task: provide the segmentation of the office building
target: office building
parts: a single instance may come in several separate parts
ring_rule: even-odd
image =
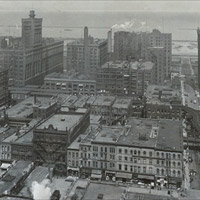
[[[164,55],[164,60],[162,68],[164,69],[164,78],[167,79],[170,77],[171,68],[172,50],[172,38],[170,33],[161,33],[159,30],[155,29],[150,32],[151,33],[145,32],[138,32],[140,33],[131,32],[133,33],[121,31],[115,33],[114,38],[114,49],[115,59],[118,60],[139,59],[143,59],[147,60],[149,59],[149,55],[148,48],[151,47],[163,47]]]
[[[56,90],[56,93],[58,90],[66,94],[83,95],[96,95],[96,82],[95,80],[91,80],[89,76],[75,72],[76,71],[72,70],[71,71],[63,73],[52,73],[44,77],[44,86],[42,86],[46,89]]]
[[[99,68],[97,70],[97,92],[100,93],[107,93],[111,95],[123,96],[142,95],[143,95],[147,85],[154,82],[154,76],[155,78],[154,71],[154,67],[155,67],[154,63],[150,62],[142,62],[134,61],[136,62],[118,61],[111,62],[113,61],[106,63]]]
[[[10,45],[4,45],[4,48],[1,48],[0,51],[1,56],[0,59],[0,64],[9,70],[9,81],[10,85],[20,86],[31,85],[41,85],[43,82],[44,76],[50,73],[55,72],[63,72],[63,41],[57,41],[53,39],[49,38],[42,38],[42,19],[35,18],[34,11],[30,11],[30,17],[26,19],[22,19],[22,38],[13,38],[13,41],[9,42],[6,42]]]
[[[90,78],[95,78],[95,75],[96,69],[107,61],[107,56],[108,50],[107,39],[96,39],[88,35],[88,29],[86,26],[84,29],[84,39],[78,40],[72,42],[67,44],[67,69],[69,70],[74,69],[78,72],[82,74],[88,74],[92,77]]]

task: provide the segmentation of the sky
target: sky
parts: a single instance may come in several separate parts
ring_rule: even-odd
[[[160,12],[165,12],[163,11],[172,12],[199,12],[200,5],[200,1],[186,1],[180,0],[176,1],[170,0],[150,0],[146,1],[142,0],[138,1],[132,0],[127,1],[115,0],[116,1],[110,0],[93,0],[87,1],[89,0],[84,0],[80,1],[76,0],[71,1],[67,0],[59,0],[55,1],[51,0],[33,0],[35,1],[28,0],[24,1],[16,0],[14,1],[6,0],[0,1],[0,11],[20,11],[29,10],[33,9],[39,11],[68,11],[75,12],[86,11],[84,12],[91,11],[114,11],[112,12],[119,11],[137,11]]]

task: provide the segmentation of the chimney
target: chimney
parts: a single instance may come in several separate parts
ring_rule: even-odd
[[[108,31],[107,35],[108,47],[108,53],[112,53],[112,31],[110,31],[112,30]]]
[[[88,29],[87,25],[84,29],[84,70],[85,74],[88,74],[89,72],[89,68],[88,70],[89,65],[88,67],[89,63],[89,42],[88,33]]]

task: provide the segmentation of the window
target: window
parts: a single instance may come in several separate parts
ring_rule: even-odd
[[[160,172],[159,168],[157,168],[157,174],[161,173]]]
[[[130,171],[133,172],[133,166],[130,166]]]
[[[118,165],[119,170],[121,170],[121,164]]]
[[[125,152],[126,155],[128,152],[128,150],[127,149],[124,150]]]
[[[123,150],[119,149],[119,153],[122,153],[122,151]]]
[[[181,172],[178,170],[177,172],[179,177],[181,174]]]
[[[134,158],[134,163],[137,163],[137,158]]]
[[[125,155],[125,158],[124,156],[126,162],[128,159]]]
[[[124,166],[126,172],[128,169],[127,165]]]
[[[143,163],[146,164],[146,159],[143,159]]]
[[[176,165],[175,161],[174,163],[173,161],[173,167],[177,166]]]
[[[140,151],[138,151],[138,155],[140,155]]]
[[[181,164],[181,163],[179,162],[177,163],[180,168]]]
[[[178,158],[180,161],[181,156],[182,155],[178,154]]]
[[[115,153],[115,148],[111,147],[110,148],[110,153]]]
[[[146,173],[146,167],[143,167],[143,173]]]
[[[173,159],[177,158],[176,157],[174,153],[173,155]]]
[[[157,162],[158,166],[160,163],[158,159]]]
[[[157,153],[157,157],[161,156],[160,155],[158,151]]]
[[[130,154],[133,154],[133,150],[130,150]]]
[[[143,151],[143,155],[145,156],[146,155],[146,151]]]
[[[152,156],[152,152],[150,150],[149,155],[151,158]]]
[[[138,167],[138,173],[140,173],[140,169],[141,169],[139,165]]]
[[[164,153],[162,153],[162,158],[164,158]]]
[[[152,167],[149,167],[149,173],[152,173]]]
[[[119,161],[121,161],[122,160],[122,156],[119,156]]]
[[[137,151],[135,149],[134,152],[135,156],[137,153]]]

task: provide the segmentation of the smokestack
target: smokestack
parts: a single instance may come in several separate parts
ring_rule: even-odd
[[[108,31],[107,35],[108,47],[108,53],[111,53],[112,51],[112,31],[110,31],[112,30]]]
[[[84,29],[84,70],[85,74],[88,74],[89,72],[89,68],[88,70],[89,64],[89,42],[88,33],[88,29],[87,25]]]

